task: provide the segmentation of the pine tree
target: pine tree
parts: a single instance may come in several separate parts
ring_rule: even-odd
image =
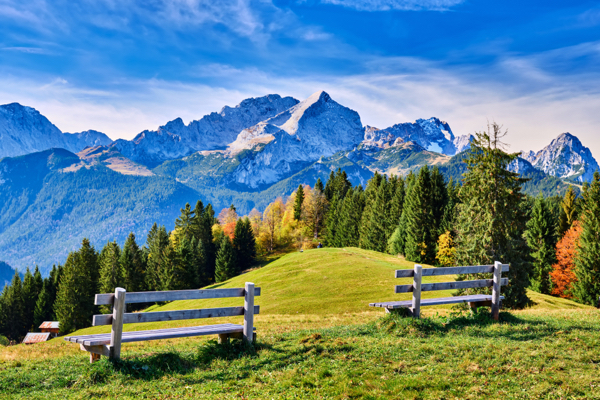
[[[550,294],[552,290],[552,282],[550,278],[550,273],[552,270],[552,265],[556,262],[555,253],[556,238],[555,237],[556,228],[552,215],[541,193],[536,199],[532,211],[531,219],[528,221],[526,235],[527,242],[532,251],[532,269],[530,277],[530,288],[537,292],[545,294]]]
[[[359,189],[352,189],[348,192],[343,201],[339,213],[339,220],[336,232],[335,233],[335,242],[337,247],[359,247],[360,229],[363,211],[365,207],[365,202],[364,193],[359,185]]]
[[[22,282],[19,274],[16,270],[11,283],[11,284],[5,287],[2,294],[2,332],[9,340],[19,341],[25,336],[27,329],[24,318],[25,309]]]
[[[215,282],[222,282],[227,280],[231,278],[236,275],[236,269],[237,269],[235,257],[235,252],[232,244],[228,236],[224,235],[221,242],[217,256],[216,260],[215,273]]]
[[[100,271],[100,280],[99,284],[101,293],[113,293],[117,287],[122,287],[126,286],[124,281],[121,264],[121,251],[119,246],[116,241],[108,242],[104,247],[99,257]]]
[[[52,306],[53,306],[52,291],[51,287],[52,283],[50,278],[48,278],[43,281],[42,289],[39,295],[35,306],[34,315],[34,322],[33,326],[38,327],[45,321],[52,321],[53,317]]]
[[[389,186],[391,190],[390,197],[391,198],[389,207],[387,207],[388,211],[388,215],[387,217],[388,221],[386,233],[386,238],[390,238],[398,226],[400,221],[404,204],[405,194],[405,184],[403,179],[398,176],[392,176],[389,181],[390,182]]]
[[[297,190],[296,195],[294,206],[294,218],[297,222],[301,219],[302,213],[302,208],[304,200],[304,190],[302,185],[299,185]]]
[[[320,178],[318,178],[315,184],[314,189],[318,189],[321,193],[322,192],[324,191],[324,187],[322,182]]]
[[[459,202],[458,191],[459,193],[459,187],[451,178],[446,186],[447,192],[448,201],[444,209],[444,213],[439,227],[438,232],[450,232],[453,237],[455,234],[456,210],[456,206]]]
[[[387,247],[387,234],[389,222],[388,217],[389,200],[388,195],[389,193],[387,187],[388,184],[385,178],[384,178],[379,185],[375,199],[375,201],[370,210],[370,217],[365,234],[365,238],[362,244],[363,248],[381,252],[385,252]]]
[[[78,329],[90,326],[95,309],[94,302],[95,294],[98,288],[99,277],[98,256],[95,250],[90,244],[88,239],[83,239],[81,247],[79,251],[70,253],[61,275],[59,287],[55,304],[55,313],[60,323],[60,333],[68,333]]]
[[[581,223],[582,231],[579,239],[577,256],[575,259],[575,274],[577,279],[573,284],[573,296],[575,300],[581,303],[591,305],[596,305],[600,297],[600,172],[596,171],[589,187],[584,187],[581,214]]]
[[[435,262],[437,235],[437,228],[435,224],[435,217],[433,212],[432,191],[431,177],[428,166],[422,167],[417,176],[410,193],[406,201],[404,210],[405,214],[404,224],[405,242],[404,252],[407,260],[421,263],[432,264]]]
[[[157,228],[155,223],[148,235],[147,242],[147,266],[145,279],[146,279],[145,285],[148,290],[155,291],[162,290],[163,286],[162,277],[162,269],[164,268],[165,262],[164,254],[169,245],[169,238],[165,227],[163,226]]]
[[[214,217],[215,214],[211,204],[209,204],[200,212],[202,204],[199,200],[196,206],[193,224],[194,225],[196,239],[202,243],[204,263],[203,267],[205,271],[203,276],[209,280],[203,284],[207,284],[214,281],[215,268],[216,248],[213,235],[212,228],[216,221]]]
[[[27,330],[28,331],[32,331],[33,325],[35,307],[39,293],[37,293],[37,286],[34,277],[31,272],[29,268],[27,268],[24,276],[23,285],[23,323]]]
[[[123,283],[127,291],[132,292],[137,292],[145,290],[145,279],[146,267],[143,262],[142,254],[136,242],[134,233],[130,233],[123,247],[120,257],[120,261],[122,272]]]
[[[446,209],[449,200],[447,186],[444,179],[437,166],[434,166],[431,171],[430,175],[431,181],[431,208],[433,219],[433,223],[436,229],[435,234],[436,238],[445,233],[447,231],[441,229],[441,227]]]
[[[368,182],[364,192],[365,200],[365,205],[361,217],[359,232],[359,244],[360,248],[370,249],[370,243],[368,238],[371,227],[370,224],[374,206],[377,198],[377,195],[380,185],[384,184],[385,178],[376,171],[374,175]]]
[[[328,210],[325,217],[325,242],[327,246],[334,247],[339,247],[336,240],[338,227],[340,222],[339,218],[339,214],[342,203],[336,195],[331,201],[329,205]]]
[[[499,125],[494,122],[487,132],[477,133],[471,144],[470,155],[466,158],[467,171],[463,176],[463,184],[459,192],[461,204],[458,205],[456,246],[457,245],[457,265],[479,265],[492,264],[496,261],[510,264],[509,285],[502,288],[502,293],[505,297],[503,305],[510,308],[523,308],[530,302],[526,293],[531,268],[529,247],[524,239],[526,216],[524,209],[524,196],[521,192],[521,187],[526,180],[507,170],[507,165],[519,155],[508,154],[502,150],[501,138],[504,136]],[[472,293],[482,291],[468,290]]]
[[[185,208],[180,209],[181,214],[179,218],[176,219],[175,224],[176,230],[180,231],[180,234],[190,239],[192,235],[194,228],[193,226],[194,214],[189,203],[186,203]]]
[[[195,263],[195,251],[196,242],[194,237],[193,243],[184,236],[180,241],[174,252],[174,257],[171,264],[171,268],[169,272],[171,283],[169,286],[169,290],[181,290],[195,288],[197,287],[197,267]]]
[[[561,203],[561,207],[558,228],[558,234],[561,238],[565,233],[571,227],[573,223],[577,218],[578,214],[577,203],[577,197],[573,188],[570,184]]]
[[[238,220],[235,229],[235,234],[233,242],[233,246],[235,250],[235,257],[237,261],[240,272],[249,269],[254,263],[256,256],[256,243],[250,221],[247,217]]]

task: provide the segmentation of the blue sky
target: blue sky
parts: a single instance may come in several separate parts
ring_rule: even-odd
[[[64,131],[101,130],[113,138],[131,138],[143,129],[153,129],[179,116],[187,122],[248,97],[277,93],[302,99],[323,88],[337,101],[360,112],[363,123],[383,128],[393,124],[436,116],[449,122],[456,135],[482,130],[490,119],[507,127],[512,150],[539,149],[565,130],[577,135],[600,159],[600,3],[591,1],[378,0],[220,1],[190,0],[102,0],[90,1],[0,0],[0,104],[16,101],[36,108]]]

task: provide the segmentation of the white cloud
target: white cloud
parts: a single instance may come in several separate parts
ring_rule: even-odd
[[[435,11],[446,11],[456,5],[463,3],[465,0],[321,0],[321,2],[330,4],[343,6],[348,8],[352,8],[361,11],[387,11],[391,10],[410,11],[426,10]]]

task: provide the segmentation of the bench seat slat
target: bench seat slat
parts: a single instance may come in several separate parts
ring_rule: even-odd
[[[219,324],[217,325],[210,325],[191,327],[142,331],[124,332],[122,338],[122,343],[132,342],[156,340],[174,338],[221,334],[239,333],[243,331],[243,326],[234,324]],[[110,345],[110,333],[105,334],[93,335],[86,335],[70,337],[66,337],[65,340],[89,346]]]
[[[430,276],[453,275],[467,274],[484,273],[493,273],[494,265],[482,265],[478,266],[472,266],[450,267],[426,268],[422,268],[422,276]],[[414,277],[414,269],[403,269],[401,270],[396,270],[396,278],[405,278]],[[502,264],[502,272],[509,272],[509,264]]]
[[[466,296],[460,296],[441,298],[421,299],[421,306],[427,306],[449,304],[454,304],[472,302],[486,302],[492,300],[492,295],[470,295]],[[412,307],[412,301],[395,301],[375,303],[370,303],[370,307],[378,307],[390,309],[407,308]],[[504,296],[500,296],[501,299],[504,299]]]
[[[145,303],[184,300],[192,300],[203,299],[220,298],[241,297],[245,296],[245,288],[220,288],[218,289],[179,290],[169,291],[127,292],[125,298],[125,304],[138,303]],[[114,293],[106,293],[104,294],[96,294],[95,299],[95,305],[112,305],[114,302]],[[255,288],[255,296],[260,296],[261,292],[261,288]]]
[[[426,291],[449,290],[473,288],[492,287],[493,283],[493,279],[483,279],[481,280],[457,281],[426,284],[421,284],[421,291]],[[413,284],[408,285],[395,285],[395,293],[404,293],[413,291]],[[501,285],[506,286],[508,283],[508,278],[501,278]]]

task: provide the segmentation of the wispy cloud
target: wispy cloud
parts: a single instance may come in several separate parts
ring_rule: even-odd
[[[412,11],[428,10],[431,11],[446,11],[455,6],[464,2],[466,0],[320,0],[323,3],[338,5],[362,11],[387,11],[391,10]]]
[[[53,54],[50,51],[42,48],[30,47],[4,47],[0,50],[18,52],[30,54]]]

